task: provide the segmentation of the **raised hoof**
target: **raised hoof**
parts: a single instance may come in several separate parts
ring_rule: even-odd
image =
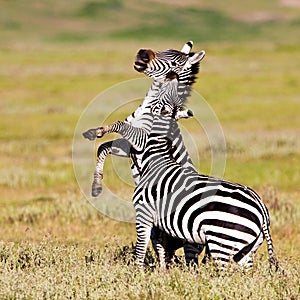
[[[102,185],[98,183],[93,182],[92,189],[92,195],[93,197],[97,197],[102,191]]]
[[[96,129],[91,129],[83,133],[83,136],[88,139],[91,140],[91,141],[96,139],[97,137],[97,133]]]

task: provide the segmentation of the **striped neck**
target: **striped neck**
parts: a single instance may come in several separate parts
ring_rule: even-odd
[[[183,103],[185,103],[185,102],[190,95],[191,91],[191,85],[195,82],[196,76],[199,71],[199,62],[188,67],[183,69],[178,75],[179,76],[178,81],[177,93],[179,98],[181,98]],[[160,100],[156,98],[159,96],[160,89],[164,81],[163,79],[154,79],[154,80],[150,88],[147,93],[145,98],[142,104],[143,107],[149,107],[149,105],[155,105],[155,103]]]
[[[173,117],[158,115],[154,117],[154,122],[150,133],[148,137],[147,144],[145,150],[143,154],[142,163],[141,177],[148,172],[154,172],[163,165],[165,165],[171,162],[175,162],[172,151],[172,146],[174,139],[174,134],[177,133],[179,129],[176,121]]]

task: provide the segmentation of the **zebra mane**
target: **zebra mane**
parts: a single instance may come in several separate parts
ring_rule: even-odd
[[[198,61],[198,62],[192,65],[191,72],[192,72],[189,80],[188,85],[190,85],[194,84],[197,78],[198,72],[199,74],[200,66],[200,61]],[[189,57],[193,56],[196,53],[192,52],[190,54],[189,52]]]
[[[178,95],[182,100],[182,101],[184,105],[187,101],[187,98],[191,95],[192,87],[191,87],[193,83],[194,83],[196,78],[195,74],[191,73],[189,77],[184,80],[183,80],[179,77],[178,85],[177,89],[178,93]]]
[[[177,74],[179,75],[178,84],[178,94],[180,98],[182,98],[183,103],[186,103],[187,99],[191,94],[192,88],[191,86],[196,82],[197,76],[200,70],[200,61],[197,61],[199,62],[193,64],[187,68],[184,72]],[[190,58],[191,57],[196,53],[192,52],[188,54]]]

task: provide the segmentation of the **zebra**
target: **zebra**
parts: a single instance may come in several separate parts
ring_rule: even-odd
[[[178,134],[178,125],[175,118],[178,108],[182,106],[182,101],[176,92],[178,83],[177,77],[172,71],[163,84],[158,96],[159,100],[152,108],[154,119],[150,134],[124,123],[118,123],[114,130],[130,141],[134,145],[142,142],[146,144],[142,159],[141,177],[133,195],[133,202],[136,212],[136,228],[137,238],[136,253],[139,267],[143,267],[145,255],[151,232],[151,227],[156,226],[169,235],[193,243],[205,245],[205,254],[203,262],[211,257],[221,269],[233,261],[246,268],[252,267],[254,254],[266,238],[270,265],[278,269],[279,265],[274,252],[270,231],[270,220],[268,210],[256,192],[247,186],[200,174],[189,168],[184,167],[174,160],[172,145],[174,133]]]
[[[190,86],[194,83],[199,70],[199,64],[205,55],[205,51],[190,53],[194,42],[190,41],[183,46],[181,51],[170,49],[160,52],[156,52],[150,49],[140,49],[136,56],[134,67],[138,72],[143,72],[154,80],[148,92],[141,105],[130,115],[124,121],[136,127],[142,128],[148,132],[150,131],[152,124],[151,105],[155,102],[165,75],[171,71],[176,72],[179,76],[178,92],[181,97],[186,98],[190,95]],[[140,170],[142,151],[132,147],[126,139],[118,139],[113,141],[109,141],[100,145],[97,152],[97,160],[92,187],[92,196],[96,197],[102,192],[102,185],[104,162],[107,155],[111,154],[123,157],[131,157],[131,165],[132,175],[136,185],[138,184],[140,176]],[[193,116],[192,110],[182,110],[177,112],[176,119],[187,118]],[[97,128],[89,130],[83,134],[86,138],[93,140],[97,138]],[[188,165],[193,168],[194,167],[190,158],[187,155],[182,162]]]
[[[125,122],[141,128],[147,132],[151,130],[152,122],[151,105],[158,100],[157,96],[164,77],[170,70],[174,70],[179,73],[179,79],[178,92],[183,98],[187,98],[190,93],[190,87],[195,81],[196,76],[199,71],[199,64],[205,55],[205,51],[190,53],[194,42],[190,41],[183,46],[181,51],[171,49],[161,52],[156,52],[150,49],[140,49],[137,54],[135,61],[134,68],[139,72],[143,72],[154,79],[154,81],[143,102],[138,109],[125,119]],[[107,142],[99,146],[97,153],[97,161],[92,188],[92,196],[98,196],[101,192],[102,188],[101,183],[103,176],[103,169],[106,156],[110,154],[131,158],[131,171],[136,185],[139,181],[141,166],[141,159],[143,152],[143,148],[133,147],[126,139],[122,138]],[[152,231],[151,240],[156,253],[158,254],[161,265],[166,258],[168,264],[173,258],[177,249],[183,246],[184,248],[186,264],[198,263],[197,255],[202,251],[203,247],[193,245],[168,237],[154,227]],[[178,151],[174,153],[178,162],[188,167],[194,168],[191,160],[183,145],[181,138],[173,141]],[[179,110],[176,116],[177,119],[190,117],[194,114],[189,110]],[[91,129],[84,133],[85,137],[93,141],[97,136],[97,129]]]

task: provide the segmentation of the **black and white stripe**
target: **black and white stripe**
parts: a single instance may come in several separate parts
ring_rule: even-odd
[[[199,63],[205,55],[204,51],[194,53],[190,53],[192,42],[188,42],[184,46],[181,51],[170,49],[163,52],[155,52],[149,49],[145,50],[141,49],[136,58],[135,65],[140,64],[138,70],[155,79],[149,90],[142,104],[138,107],[136,111],[126,118],[125,122],[134,126],[142,129],[149,133],[152,126],[153,117],[151,113],[151,108],[158,100],[157,96],[160,90],[163,80],[162,76],[173,70],[177,71],[179,75],[179,83],[177,87],[177,92],[184,100],[190,95],[190,87],[195,81],[196,76],[199,71]],[[92,187],[92,196],[98,196],[102,189],[101,182],[103,178],[103,172],[105,157],[109,154],[120,156],[130,157],[132,162],[131,167],[134,180],[137,185],[140,177],[141,159],[143,151],[143,147],[139,147],[139,145],[129,146],[127,141],[116,140],[101,144],[98,150],[96,169],[94,175],[94,179]],[[193,113],[189,110],[181,110],[177,112],[176,118],[189,118]],[[99,136],[96,129],[92,129],[83,134],[85,137],[92,140]],[[189,158],[188,163],[192,166],[191,160]]]
[[[136,111],[126,118],[125,123],[138,127],[149,133],[152,126],[153,116],[151,112],[151,107],[159,100],[157,96],[160,90],[162,83],[162,76],[172,70],[176,70],[179,74],[179,84],[177,88],[177,92],[182,98],[186,99],[190,93],[190,87],[195,81],[196,76],[199,71],[199,63],[205,55],[204,51],[194,53],[190,53],[193,43],[189,42],[184,45],[181,51],[173,50],[167,50],[163,52],[154,52],[151,50],[140,50],[136,58],[135,66],[141,65],[135,70],[142,72],[155,79],[143,102]],[[96,169],[94,173],[94,179],[92,189],[92,195],[97,196],[102,190],[101,182],[103,178],[103,170],[105,158],[108,154],[112,154],[131,158],[131,168],[133,177],[136,184],[139,182],[141,169],[141,160],[144,149],[145,141],[133,146],[125,139],[115,139],[117,140],[107,142],[101,145],[98,149]],[[161,251],[157,251],[160,255],[162,261],[163,253],[166,252],[167,260],[171,260],[175,250],[184,245],[186,260],[188,264],[192,261],[197,261],[197,254],[201,252],[203,247],[190,245],[164,236],[166,242]],[[173,141],[174,154],[175,160],[187,167],[194,168],[187,152],[183,146],[181,135]],[[193,114],[188,110],[179,110],[176,116],[177,119],[190,117]],[[101,136],[96,128],[85,133],[85,137],[92,139]],[[163,236],[156,228],[153,228],[153,236]],[[110,128],[106,133],[113,131],[119,131],[115,123],[114,128]],[[152,242],[156,250],[158,243],[153,237]],[[130,134],[130,129],[126,134]],[[130,136],[125,137],[130,138]]]
[[[133,202],[136,209],[137,233],[138,238],[137,249],[137,255],[139,259],[139,265],[143,264],[145,248],[149,239],[149,230],[153,224],[170,235],[186,240],[191,243],[206,244],[206,254],[226,266],[231,259],[241,265],[248,267],[252,266],[254,254],[265,238],[267,242],[270,263],[278,267],[269,230],[270,222],[268,211],[258,195],[248,187],[219,179],[198,174],[193,170],[183,167],[174,160],[171,154],[170,140],[178,128],[177,123],[171,115],[164,116],[160,113],[166,109],[158,106],[154,109],[155,116],[142,161],[142,174],[140,182],[135,191],[133,198]],[[173,98],[176,79],[170,81],[166,80],[164,92],[173,96],[159,95],[165,101],[169,101],[175,110],[177,100]]]
[[[248,187],[219,179],[198,174],[191,168],[185,168],[174,160],[172,145],[173,136],[179,129],[173,113],[166,113],[165,106],[161,104],[166,100],[172,104],[176,103],[169,95],[173,95],[177,80],[172,78],[166,80],[159,95],[160,100],[158,105],[153,108],[154,117],[152,129],[148,137],[142,160],[141,179],[134,192],[133,203],[136,211],[137,255],[139,266],[143,265],[147,246],[149,241],[152,227],[156,226],[169,235],[193,243],[205,245],[206,249],[206,258],[210,257],[225,266],[232,260],[243,266],[251,267],[253,263],[253,256],[265,238],[267,242],[270,264],[278,268],[278,263],[275,257],[270,231],[270,221],[268,211],[258,195]],[[130,143],[134,143],[140,138],[130,135]],[[136,136],[146,133],[136,130]]]

